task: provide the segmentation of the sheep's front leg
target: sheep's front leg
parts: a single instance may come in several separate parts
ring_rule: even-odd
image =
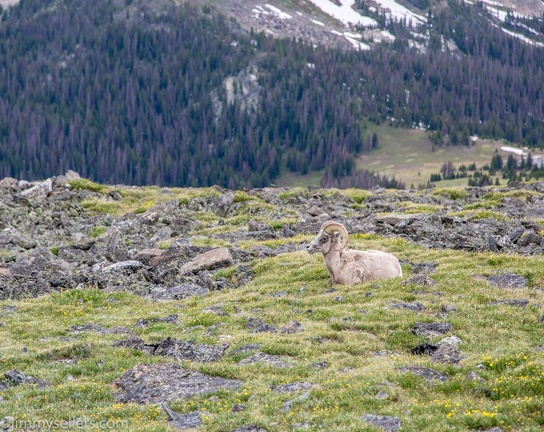
[[[356,269],[354,272],[354,282],[356,283],[360,283],[364,282],[364,280],[363,271],[360,269]]]

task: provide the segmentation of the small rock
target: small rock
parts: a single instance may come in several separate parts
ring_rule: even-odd
[[[34,186],[21,192],[20,195],[26,197],[31,197],[36,199],[40,198],[44,198],[48,196],[48,194],[52,192],[52,182],[51,177],[45,181]]]
[[[177,314],[173,314],[166,317],[160,318],[139,319],[134,325],[137,327],[146,328],[146,326],[150,323],[162,322],[165,323],[171,323],[177,325],[179,324],[179,317]]]
[[[293,334],[298,333],[303,331],[303,327],[302,326],[299,322],[295,320],[290,320],[285,326],[280,328],[278,332],[288,334]]]
[[[180,274],[194,273],[203,270],[209,270],[228,266],[233,263],[233,259],[228,248],[221,247],[219,248],[213,249],[197,256],[193,259],[183,265],[180,270]]]
[[[181,362],[187,360],[201,362],[214,362],[220,360],[224,355],[230,344],[211,345],[201,344],[197,344],[193,341],[178,340],[178,339],[167,337],[166,339],[159,343],[152,355],[167,356],[172,357]]]
[[[168,417],[168,422],[174,427],[178,429],[190,429],[199,427],[202,423],[200,419],[200,412],[198,411],[192,413],[184,414],[179,414],[170,409],[165,403],[162,406],[166,413]]]
[[[16,306],[10,305],[3,307],[0,312],[0,316],[3,316],[15,313],[18,310]]]
[[[384,400],[389,398],[389,394],[385,392],[381,391],[380,391],[374,396],[378,399]]]
[[[177,364],[169,363],[152,365],[140,363],[122,374],[113,384],[121,391],[115,395],[116,400],[122,403],[132,402],[142,404],[151,404],[164,402],[177,399],[185,399],[193,396],[215,392],[219,389],[238,389],[242,382],[204,374],[199,372],[188,370]]]
[[[324,361],[313,363],[312,362],[309,366],[313,368],[320,369],[321,369],[325,368],[329,366],[328,362],[324,360]]]
[[[255,425],[246,425],[248,426],[244,426],[231,431],[229,432],[267,432],[267,430],[262,428]]]
[[[284,411],[290,411],[291,409],[291,405],[294,403],[308,399],[310,397],[310,393],[309,392],[305,393],[304,393],[296,398],[295,399],[289,400],[283,403],[281,410]]]
[[[425,323],[417,322],[414,327],[412,331],[415,335],[430,336],[438,336],[445,333],[449,332],[453,329],[453,325],[450,323],[437,322],[433,323]]]
[[[260,362],[265,363],[278,367],[292,367],[292,365],[281,360],[279,356],[267,354],[260,352],[253,355],[238,362],[238,364],[244,365],[248,364],[252,364]]]
[[[236,404],[232,407],[231,412],[231,413],[235,413],[240,412],[246,410],[247,407],[244,405],[240,404]]]
[[[80,178],[80,174],[77,172],[70,169],[65,173],[65,177],[67,181],[78,179]]]
[[[36,385],[41,388],[46,387],[52,385],[48,381],[33,377],[16,370],[11,370],[4,373],[6,380],[6,384],[14,386],[25,384],[31,384]]]
[[[433,262],[425,262],[421,263],[417,263],[413,265],[412,270],[414,274],[430,274],[434,273],[436,268],[437,264]]]
[[[231,351],[230,354],[230,355],[234,355],[240,353],[245,353],[251,351],[258,350],[261,346],[261,344],[245,344],[239,348]]]
[[[502,274],[491,276],[486,278],[487,282],[494,286],[498,288],[522,288],[526,287],[528,281],[524,276],[507,272]]]
[[[78,326],[72,325],[69,330],[72,333],[78,333],[90,331],[90,332],[94,332],[102,334],[132,334],[131,330],[125,327],[115,326],[117,327],[106,328],[102,326],[95,323],[88,323]]]
[[[410,310],[414,311],[419,312],[424,310],[425,309],[423,305],[418,302],[400,302],[396,303],[389,303],[387,308],[404,309]]]
[[[419,345],[411,349],[411,353],[415,355],[432,355],[438,350],[438,346],[431,344],[425,342],[425,343]]]
[[[443,304],[440,307],[441,312],[446,313],[458,312],[456,306]]]
[[[478,374],[474,371],[472,371],[467,374],[466,378],[468,381],[485,382],[485,380]]]
[[[218,316],[229,316],[229,315],[225,310],[225,306],[222,304],[215,304],[217,305],[210,306],[203,309],[203,312],[208,313],[212,313]]]
[[[458,350],[457,345],[449,344],[442,344],[438,349],[432,356],[432,361],[437,362],[448,364],[457,364],[464,358],[460,355]]]
[[[258,318],[248,318],[245,323],[245,327],[248,328],[252,329],[252,333],[262,333],[266,332],[275,333],[277,332],[277,328],[274,326],[265,323],[261,320]]]
[[[294,383],[289,383],[270,387],[273,391],[281,393],[287,393],[299,391],[310,390],[314,388],[321,388],[321,386],[315,384],[304,382],[298,382]]]
[[[100,270],[101,273],[120,273],[118,272],[127,273],[133,273],[142,268],[143,264],[139,261],[133,260],[124,261],[115,263],[102,268]]]
[[[139,261],[145,265],[150,265],[150,260],[163,254],[165,250],[153,248],[151,249],[144,249],[140,251],[136,254],[135,259]]]
[[[452,345],[459,345],[462,341],[460,338],[454,335],[453,335],[443,339],[438,342],[437,341],[437,345],[451,344]]]
[[[498,306],[502,305],[506,305],[518,307],[524,307],[528,305],[529,304],[529,300],[525,299],[515,299],[511,300],[499,300],[488,302],[487,305],[494,305]]]
[[[399,371],[413,373],[417,375],[422,376],[425,380],[429,382],[433,380],[444,381],[449,381],[449,376],[436,370],[416,365],[409,365],[402,367],[398,368]]]
[[[493,252],[497,253],[499,250],[498,245],[496,240],[493,236],[489,236],[488,241],[488,245],[490,250]]]
[[[401,429],[401,422],[400,418],[391,416],[387,416],[371,414],[364,414],[361,419],[372,425],[377,426],[388,432],[395,432]]]

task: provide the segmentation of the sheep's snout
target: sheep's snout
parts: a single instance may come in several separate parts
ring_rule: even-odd
[[[307,252],[311,254],[315,253],[320,251],[315,242],[310,242],[306,247]]]

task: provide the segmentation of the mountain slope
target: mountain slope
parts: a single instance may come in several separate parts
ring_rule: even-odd
[[[350,184],[358,187],[404,186],[356,167],[356,157],[373,146],[368,137],[368,122],[388,123],[393,127],[425,128],[436,145],[469,144],[472,134],[536,147],[544,144],[544,102],[539,93],[542,77],[543,49],[503,33],[483,9],[452,1],[432,15],[429,22],[415,29],[402,22],[375,17],[382,27],[370,31],[393,35],[389,43],[373,43],[373,50],[352,50],[357,38],[337,35],[345,49],[322,48],[300,41],[270,37],[264,33],[246,32],[236,21],[226,19],[200,0],[194,8],[185,4],[174,6],[169,0],[114,2],[85,0],[47,3],[29,0],[4,11],[0,25],[0,143],[0,175],[33,179],[75,168],[85,176],[108,183],[155,184],[202,186],[217,184],[231,188],[266,186],[284,172],[304,174],[314,171],[323,173],[322,185]],[[284,13],[263,4],[258,14],[268,11],[287,23]],[[316,8],[304,2],[309,18]]]

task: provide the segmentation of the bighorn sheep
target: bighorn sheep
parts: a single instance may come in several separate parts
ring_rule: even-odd
[[[307,247],[307,251],[311,254],[321,252],[333,284],[351,285],[372,280],[393,278],[402,276],[402,270],[398,259],[390,253],[374,250],[361,251],[355,250],[345,250],[348,240],[348,233],[345,226],[337,222],[329,221],[323,224],[317,236]]]

